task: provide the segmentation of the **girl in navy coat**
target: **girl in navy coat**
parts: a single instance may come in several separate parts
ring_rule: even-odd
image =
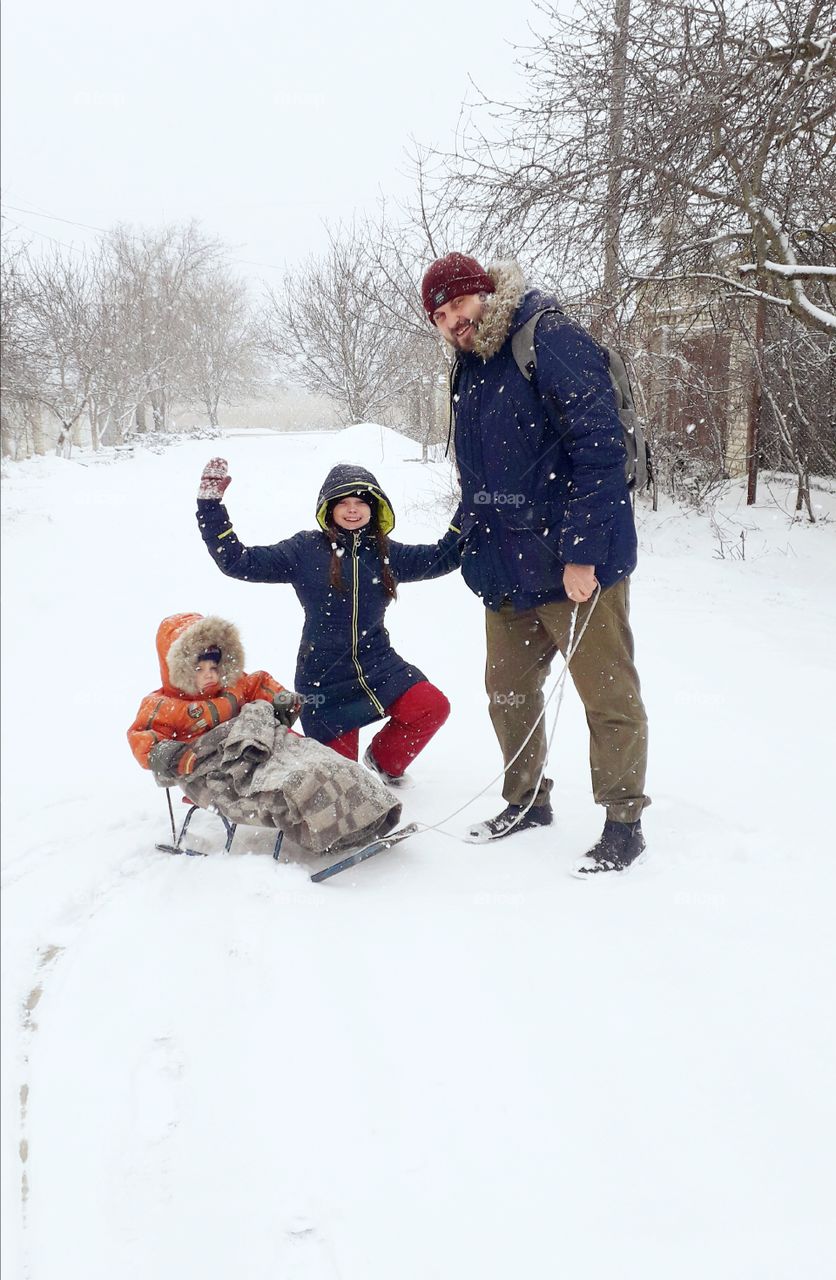
[[[199,488],[197,519],[204,541],[215,562],[227,576],[253,582],[291,583],[304,610],[305,618],[294,683],[301,698],[301,720],[305,733],[353,760],[358,758],[360,727],[387,718],[365,753],[364,762],[390,783],[400,782],[406,769],[447,718],[450,708],[447,698],[417,668],[394,652],[384,622],[385,611],[401,583],[439,577],[460,566],[460,532],[453,525],[437,544],[408,546],[388,539],[396,521],[390,501],[372,473],[356,465],[337,465],[327,476],[317,500],[317,530],[305,530],[271,546],[246,547],[237,539],[222,499],[230,480],[225,459],[213,459],[204,470]]]

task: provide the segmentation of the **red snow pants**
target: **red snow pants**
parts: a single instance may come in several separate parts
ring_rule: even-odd
[[[421,681],[411,687],[386,709],[388,721],[372,740],[371,750],[375,760],[383,770],[395,777],[400,777],[447,719],[450,711],[449,701],[440,690],[427,681]],[[356,761],[359,754],[359,729],[354,729],[325,744],[343,756]]]

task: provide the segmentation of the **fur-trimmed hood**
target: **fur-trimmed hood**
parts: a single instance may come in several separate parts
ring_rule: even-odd
[[[496,290],[486,298],[473,349],[475,354],[486,360],[497,354],[509,336],[512,320],[526,293],[526,281],[520,268],[515,261],[497,261],[486,268],[488,276],[495,282]]]
[[[159,626],[156,640],[163,690],[167,693],[184,693],[191,696],[198,696],[195,667],[199,654],[212,647],[221,649],[219,668],[221,685],[224,689],[233,686],[244,674],[244,653],[240,634],[234,624],[215,616],[206,617],[197,613],[183,613],[165,618]]]

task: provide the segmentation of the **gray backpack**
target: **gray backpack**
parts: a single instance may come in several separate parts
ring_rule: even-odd
[[[609,372],[623,433],[627,457],[625,468],[628,488],[644,489],[651,484],[653,476],[651,455],[636,410],[631,386],[623,359],[615,349],[603,347],[608,358]],[[535,342],[535,333],[538,322],[543,315],[549,313],[564,314],[558,307],[539,309],[511,338],[512,353],[522,375],[530,383],[537,366],[537,354]]]

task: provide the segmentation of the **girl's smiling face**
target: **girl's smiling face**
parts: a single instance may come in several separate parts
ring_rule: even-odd
[[[348,530],[361,528],[368,524],[371,518],[371,507],[369,503],[355,496],[349,496],[336,502],[332,510],[332,517],[335,524],[341,528]]]

